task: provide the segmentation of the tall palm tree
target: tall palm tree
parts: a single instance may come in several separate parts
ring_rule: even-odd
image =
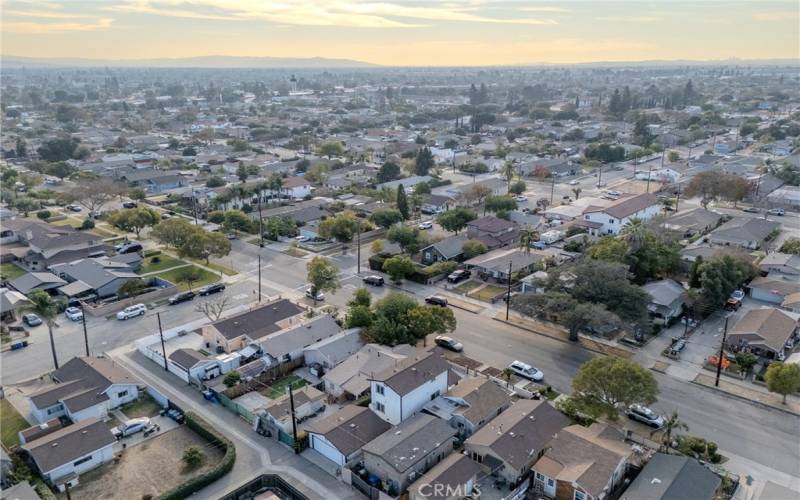
[[[636,218],[632,218],[626,223],[621,232],[622,236],[629,244],[634,252],[641,247],[647,235],[649,230],[642,219]]]
[[[510,161],[506,161],[502,168],[502,173],[507,181],[507,191],[510,190],[510,186],[515,174],[514,169],[513,163]]]
[[[577,201],[582,191],[582,188],[578,187],[576,187],[572,189],[573,194],[574,192],[575,198]]]
[[[530,253],[532,244],[539,240],[539,232],[534,229],[531,226],[527,225],[520,230],[520,249],[524,250],[526,253]]]
[[[57,307],[51,296],[42,290],[38,290],[31,293],[28,297],[32,304],[25,309],[40,317],[47,325],[51,347],[52,356],[56,371],[59,367],[54,340],[53,329],[55,325],[55,318],[57,315]]]
[[[661,428],[655,430],[650,433],[651,437],[655,434],[661,432],[661,444],[666,452],[670,450],[672,443],[672,438],[673,432],[680,430],[688,431],[689,429],[688,425],[679,419],[677,411],[673,411],[670,417],[666,420]]]
[[[505,380],[508,385],[514,373],[512,369],[507,367],[502,370],[501,375]]]

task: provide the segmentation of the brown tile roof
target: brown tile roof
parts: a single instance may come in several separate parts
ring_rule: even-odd
[[[774,308],[762,308],[748,311],[734,326],[729,335],[729,342],[735,343],[738,336],[745,340],[751,345],[763,345],[775,352],[779,352],[783,350],[785,343],[798,326],[798,321],[793,314]]]

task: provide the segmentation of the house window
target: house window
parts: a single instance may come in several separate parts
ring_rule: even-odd
[[[47,414],[50,415],[57,413],[63,410],[63,406],[60,404],[56,406],[54,406],[52,407],[47,409]]]
[[[384,395],[384,386],[383,386],[379,384],[377,385],[376,386],[376,392],[379,394]]]
[[[613,219],[609,219],[609,223],[612,224],[616,223],[615,222],[615,220]]]
[[[117,396],[118,398],[122,398],[128,395],[128,391],[126,390],[118,393]]]
[[[544,475],[538,472],[537,471],[535,475],[537,480],[544,481],[545,477]]]
[[[440,391],[438,390],[431,394],[430,399],[433,400],[437,398],[440,394]]]
[[[586,496],[584,493],[577,490],[575,490],[574,493],[574,500],[586,500]]]
[[[375,404],[375,408],[378,412],[385,413],[385,407],[383,403],[376,402]]]
[[[76,467],[91,460],[93,456],[89,455],[74,462],[73,465],[74,466]]]

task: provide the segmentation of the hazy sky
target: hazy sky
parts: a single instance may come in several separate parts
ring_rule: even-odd
[[[347,58],[387,65],[485,65],[547,62],[630,61],[659,59],[800,58],[800,1],[727,1],[705,0],[686,2],[671,0],[585,1],[507,1],[475,0],[441,1],[378,0],[370,1],[344,0],[40,0],[2,0],[2,54],[38,57],[77,57],[125,59],[216,55]]]

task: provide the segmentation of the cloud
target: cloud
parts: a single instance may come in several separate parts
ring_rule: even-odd
[[[603,16],[594,18],[599,21],[615,22],[628,23],[644,23],[655,22],[661,20],[661,17],[651,16]]]
[[[561,7],[549,6],[525,6],[523,7],[517,7],[517,10],[528,12],[539,12],[562,13],[568,13],[573,12],[569,9]]]
[[[3,12],[5,16],[26,17],[32,17],[44,19],[80,19],[93,18],[94,16],[83,14],[77,14],[61,12],[43,11],[34,11],[12,10],[6,10]]]
[[[778,22],[787,21],[796,22],[799,14],[800,16],[800,11],[795,10],[795,11],[767,12],[755,13],[752,18],[758,21],[769,22]]]
[[[110,28],[114,20],[110,18],[101,18],[93,22],[83,23],[74,22],[54,23],[20,22],[7,22],[3,23],[3,31],[13,33],[46,34],[69,32],[94,31]]]

